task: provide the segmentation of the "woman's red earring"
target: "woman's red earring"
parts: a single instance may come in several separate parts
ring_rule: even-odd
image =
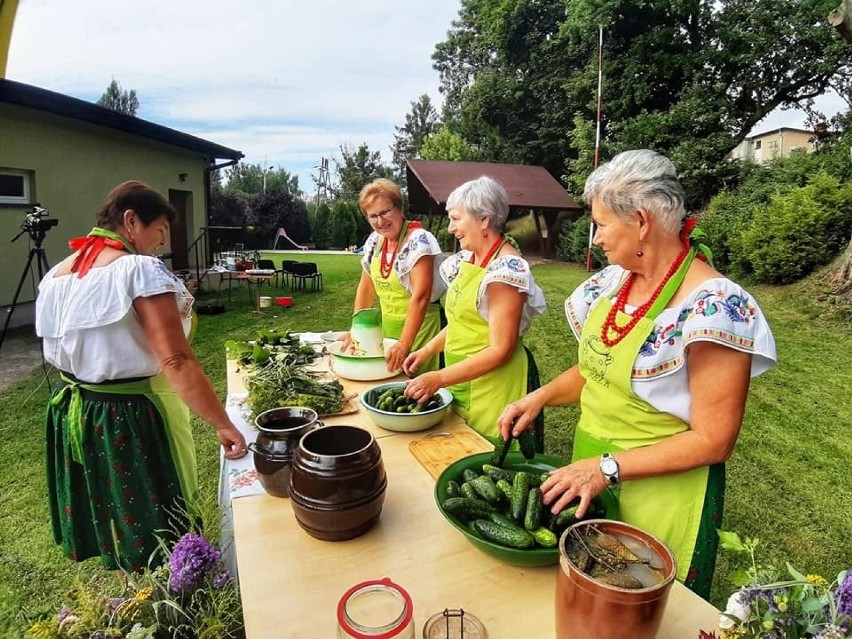
[[[644,256],[644,252],[642,248],[643,243],[640,239],[639,246],[639,248],[636,253],[636,256],[640,258]]]

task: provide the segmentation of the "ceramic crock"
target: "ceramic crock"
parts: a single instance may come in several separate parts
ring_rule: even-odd
[[[380,312],[378,308],[366,308],[356,311],[353,315],[350,332],[352,355],[359,357],[384,357],[384,347]]]
[[[559,542],[560,562],[557,575],[555,602],[556,639],[609,639],[628,636],[632,639],[653,639],[659,629],[669,593],[677,572],[676,560],[670,549],[655,536],[627,523],[602,519],[593,519],[579,522],[568,528],[562,535]],[[622,588],[605,584],[580,571],[567,556],[566,543],[571,531],[594,525],[603,532],[632,539],[651,549],[661,559],[663,580],[653,586],[637,589]]]
[[[279,407],[262,412],[254,420],[259,432],[255,442],[248,445],[253,454],[254,465],[261,484],[268,494],[278,497],[288,497],[289,483],[293,456],[301,437],[322,424],[314,410],[302,407]]]
[[[363,428],[347,425],[332,425],[311,431],[300,440],[294,455],[289,491],[294,514],[300,526],[313,537],[328,541],[340,541],[357,537],[370,529],[380,516],[385,497],[387,480],[380,447],[371,433]]]

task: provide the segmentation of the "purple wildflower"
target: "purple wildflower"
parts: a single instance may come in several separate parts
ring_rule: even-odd
[[[223,587],[228,581],[230,577],[230,573],[226,570],[222,570],[216,577],[213,583],[213,587],[217,589]]]
[[[852,616],[852,570],[848,570],[842,582],[837,588],[835,594],[838,614]]]
[[[59,612],[58,615],[58,622],[60,623],[69,615],[71,611],[69,607],[67,606],[63,606]]]
[[[214,569],[217,568],[221,553],[217,550],[203,537],[187,532],[178,542],[173,549],[169,558],[169,567],[170,571],[169,588],[175,593],[196,587],[203,578]]]
[[[107,610],[110,614],[114,614],[122,605],[128,601],[128,599],[124,597],[109,597],[106,602]]]

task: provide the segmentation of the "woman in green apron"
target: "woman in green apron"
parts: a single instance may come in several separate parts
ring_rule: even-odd
[[[421,349],[412,353],[405,361],[403,371],[410,375],[420,372],[422,364],[444,351],[446,368],[435,372],[421,374],[407,385],[405,394],[424,402],[440,387],[447,387],[454,395],[453,407],[472,428],[494,443],[498,441],[497,419],[503,406],[520,397],[537,385],[537,375],[530,354],[523,346],[522,337],[535,315],[542,313],[546,306],[542,292],[535,283],[527,263],[501,232],[509,211],[508,196],[504,188],[492,178],[482,177],[459,186],[446,200],[450,221],[449,230],[459,241],[462,250],[442,263],[440,273],[448,288],[445,300],[447,327]]]
[[[198,497],[194,449],[187,405],[214,427],[228,459],[246,455],[245,440],[231,422],[186,340],[192,324],[192,295],[153,253],[165,244],[170,224],[178,214],[163,197],[141,182],[123,182],[111,192],[98,215],[98,224],[88,235],[69,242],[74,253],[49,271],[40,284],[36,308],[36,330],[42,336],[45,360],[60,370],[61,383],[47,406],[47,466],[49,501],[54,537],[69,558],[79,561],[98,555],[107,568],[142,569],[158,549],[157,535],[182,532],[174,528],[184,512],[190,514]]]
[[[382,317],[382,330],[384,337],[399,340],[384,353],[389,371],[400,370],[406,356],[432,339],[441,330],[439,301],[444,289],[441,279],[436,275],[441,249],[436,239],[417,222],[408,221],[404,218],[402,195],[397,184],[381,177],[362,188],[359,200],[360,207],[374,230],[365,243],[362,264],[363,270],[356,293],[354,311],[372,307],[378,296]],[[437,356],[423,364],[422,371],[438,370],[439,361]],[[349,346],[349,336],[344,339],[344,350]]]
[[[713,574],[724,495],[724,463],[732,453],[742,422],[750,379],[773,366],[776,347],[769,327],[754,299],[738,285],[720,275],[703,258],[710,252],[690,237],[695,222],[685,219],[684,194],[672,162],[651,150],[623,152],[590,174],[583,197],[591,205],[595,244],[603,249],[611,265],[585,282],[565,301],[566,315],[579,342],[578,364],[535,392],[507,407],[499,419],[502,433],[523,431],[543,407],[580,402],[581,416],[575,433],[573,463],[552,473],[541,489],[554,513],[579,498],[578,515],[584,514],[592,498],[609,486],[617,493],[622,519],[662,538],[676,554],[679,580],[707,599]]]

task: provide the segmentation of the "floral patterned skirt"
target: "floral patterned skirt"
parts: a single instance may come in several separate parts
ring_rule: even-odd
[[[183,498],[161,415],[146,396],[120,395],[81,390],[83,397],[83,458],[78,462],[72,459],[68,422],[69,399],[47,408],[47,474],[50,509],[54,538],[70,559],[78,561],[99,555],[107,569],[140,570],[160,550],[158,537],[170,542],[186,530]]]

